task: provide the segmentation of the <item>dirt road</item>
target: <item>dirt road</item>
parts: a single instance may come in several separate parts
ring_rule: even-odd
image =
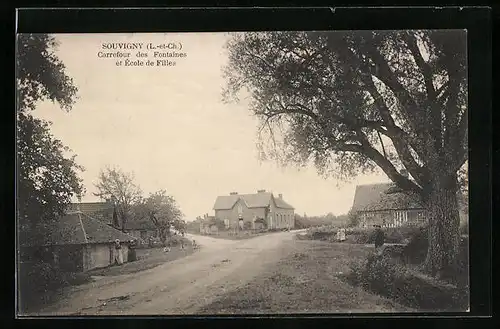
[[[292,252],[286,247],[297,232],[281,232],[239,241],[218,239],[202,236],[191,236],[202,248],[197,252],[188,256],[142,272],[118,276],[101,278],[91,283],[71,288],[66,297],[53,305],[41,310],[37,315],[143,315],[196,314],[197,310],[230,292],[248,283],[270,264],[274,264]]]

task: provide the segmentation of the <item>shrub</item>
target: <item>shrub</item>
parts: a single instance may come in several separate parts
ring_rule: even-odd
[[[468,298],[467,289],[450,287],[416,275],[395,259],[386,255],[370,254],[364,262],[358,262],[351,264],[351,270],[348,277],[350,283],[356,285],[361,286],[365,289],[393,299],[405,305],[416,308],[427,310],[463,310],[467,308],[468,302]]]
[[[348,222],[347,226],[350,227],[354,227],[358,226],[360,221],[359,218],[356,213],[351,210],[348,213],[347,218],[348,216]]]
[[[191,244],[191,241],[188,239],[178,235],[174,235],[170,237],[169,237],[166,242],[166,245],[173,247],[174,246],[179,246],[181,242],[182,241],[183,241],[185,246]]]
[[[262,218],[257,218],[255,221],[256,224],[261,224],[263,228],[263,229],[267,229],[268,226],[266,220]]]
[[[248,221],[245,221],[243,225],[244,230],[248,230],[252,229],[252,222]]]
[[[428,244],[428,232],[427,228],[419,228],[417,232],[411,237],[409,242],[405,249],[405,256],[409,263],[414,264],[419,264],[424,262],[427,254]]]
[[[24,311],[32,306],[35,306],[41,302],[44,303],[46,298],[51,297],[48,293],[56,291],[59,288],[68,284],[68,276],[63,272],[56,270],[51,264],[39,261],[37,262],[22,262],[19,264],[18,279],[18,287],[20,303],[20,310]]]
[[[346,240],[349,242],[357,244],[364,244],[371,243],[372,241],[373,231],[372,229],[360,228],[353,228],[355,229],[350,229],[346,230]]]

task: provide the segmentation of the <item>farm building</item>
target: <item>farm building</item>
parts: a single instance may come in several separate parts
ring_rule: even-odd
[[[113,213],[113,205],[109,200],[104,202],[90,202],[72,203],[68,206],[67,213],[77,212],[81,212],[86,215],[96,219],[98,219],[109,225],[112,225]]]
[[[74,212],[63,216],[60,220],[49,223],[39,224],[30,230],[19,234],[20,258],[21,262],[40,261],[50,263],[62,271],[75,272],[87,271],[96,268],[106,267],[115,263],[128,262],[128,249],[133,237],[118,230],[104,223],[81,212]]]
[[[370,227],[374,225],[380,225],[383,227],[397,227],[405,225],[414,225],[416,226],[425,225],[426,220],[424,214],[424,209],[416,195],[400,192],[395,192],[395,185],[392,183],[380,183],[381,184],[358,185],[356,189],[352,209],[357,215],[359,219],[359,226],[364,227]]]
[[[217,197],[213,208],[215,212],[215,218],[224,222],[227,228],[234,228],[239,225],[240,220],[244,221],[243,227],[258,229],[262,220],[268,228],[276,229],[287,228],[293,228],[295,223],[294,208],[284,200],[281,193],[276,197],[270,192],[264,190],[260,190],[253,194],[240,194],[233,192],[228,195]]]

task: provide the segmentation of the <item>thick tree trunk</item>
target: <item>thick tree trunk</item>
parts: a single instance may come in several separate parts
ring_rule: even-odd
[[[425,266],[428,271],[433,275],[442,278],[453,278],[456,268],[459,250],[460,235],[459,230],[460,224],[457,197],[457,186],[455,177],[448,177],[432,185],[426,199],[427,211],[427,217],[429,221],[429,228],[428,237],[429,243]]]

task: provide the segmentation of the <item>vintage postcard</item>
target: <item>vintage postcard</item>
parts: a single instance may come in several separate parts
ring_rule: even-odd
[[[17,307],[19,316],[324,314],[465,311],[469,308],[468,205],[468,129],[467,32],[463,30],[411,30],[353,31],[77,34],[17,34]]]

